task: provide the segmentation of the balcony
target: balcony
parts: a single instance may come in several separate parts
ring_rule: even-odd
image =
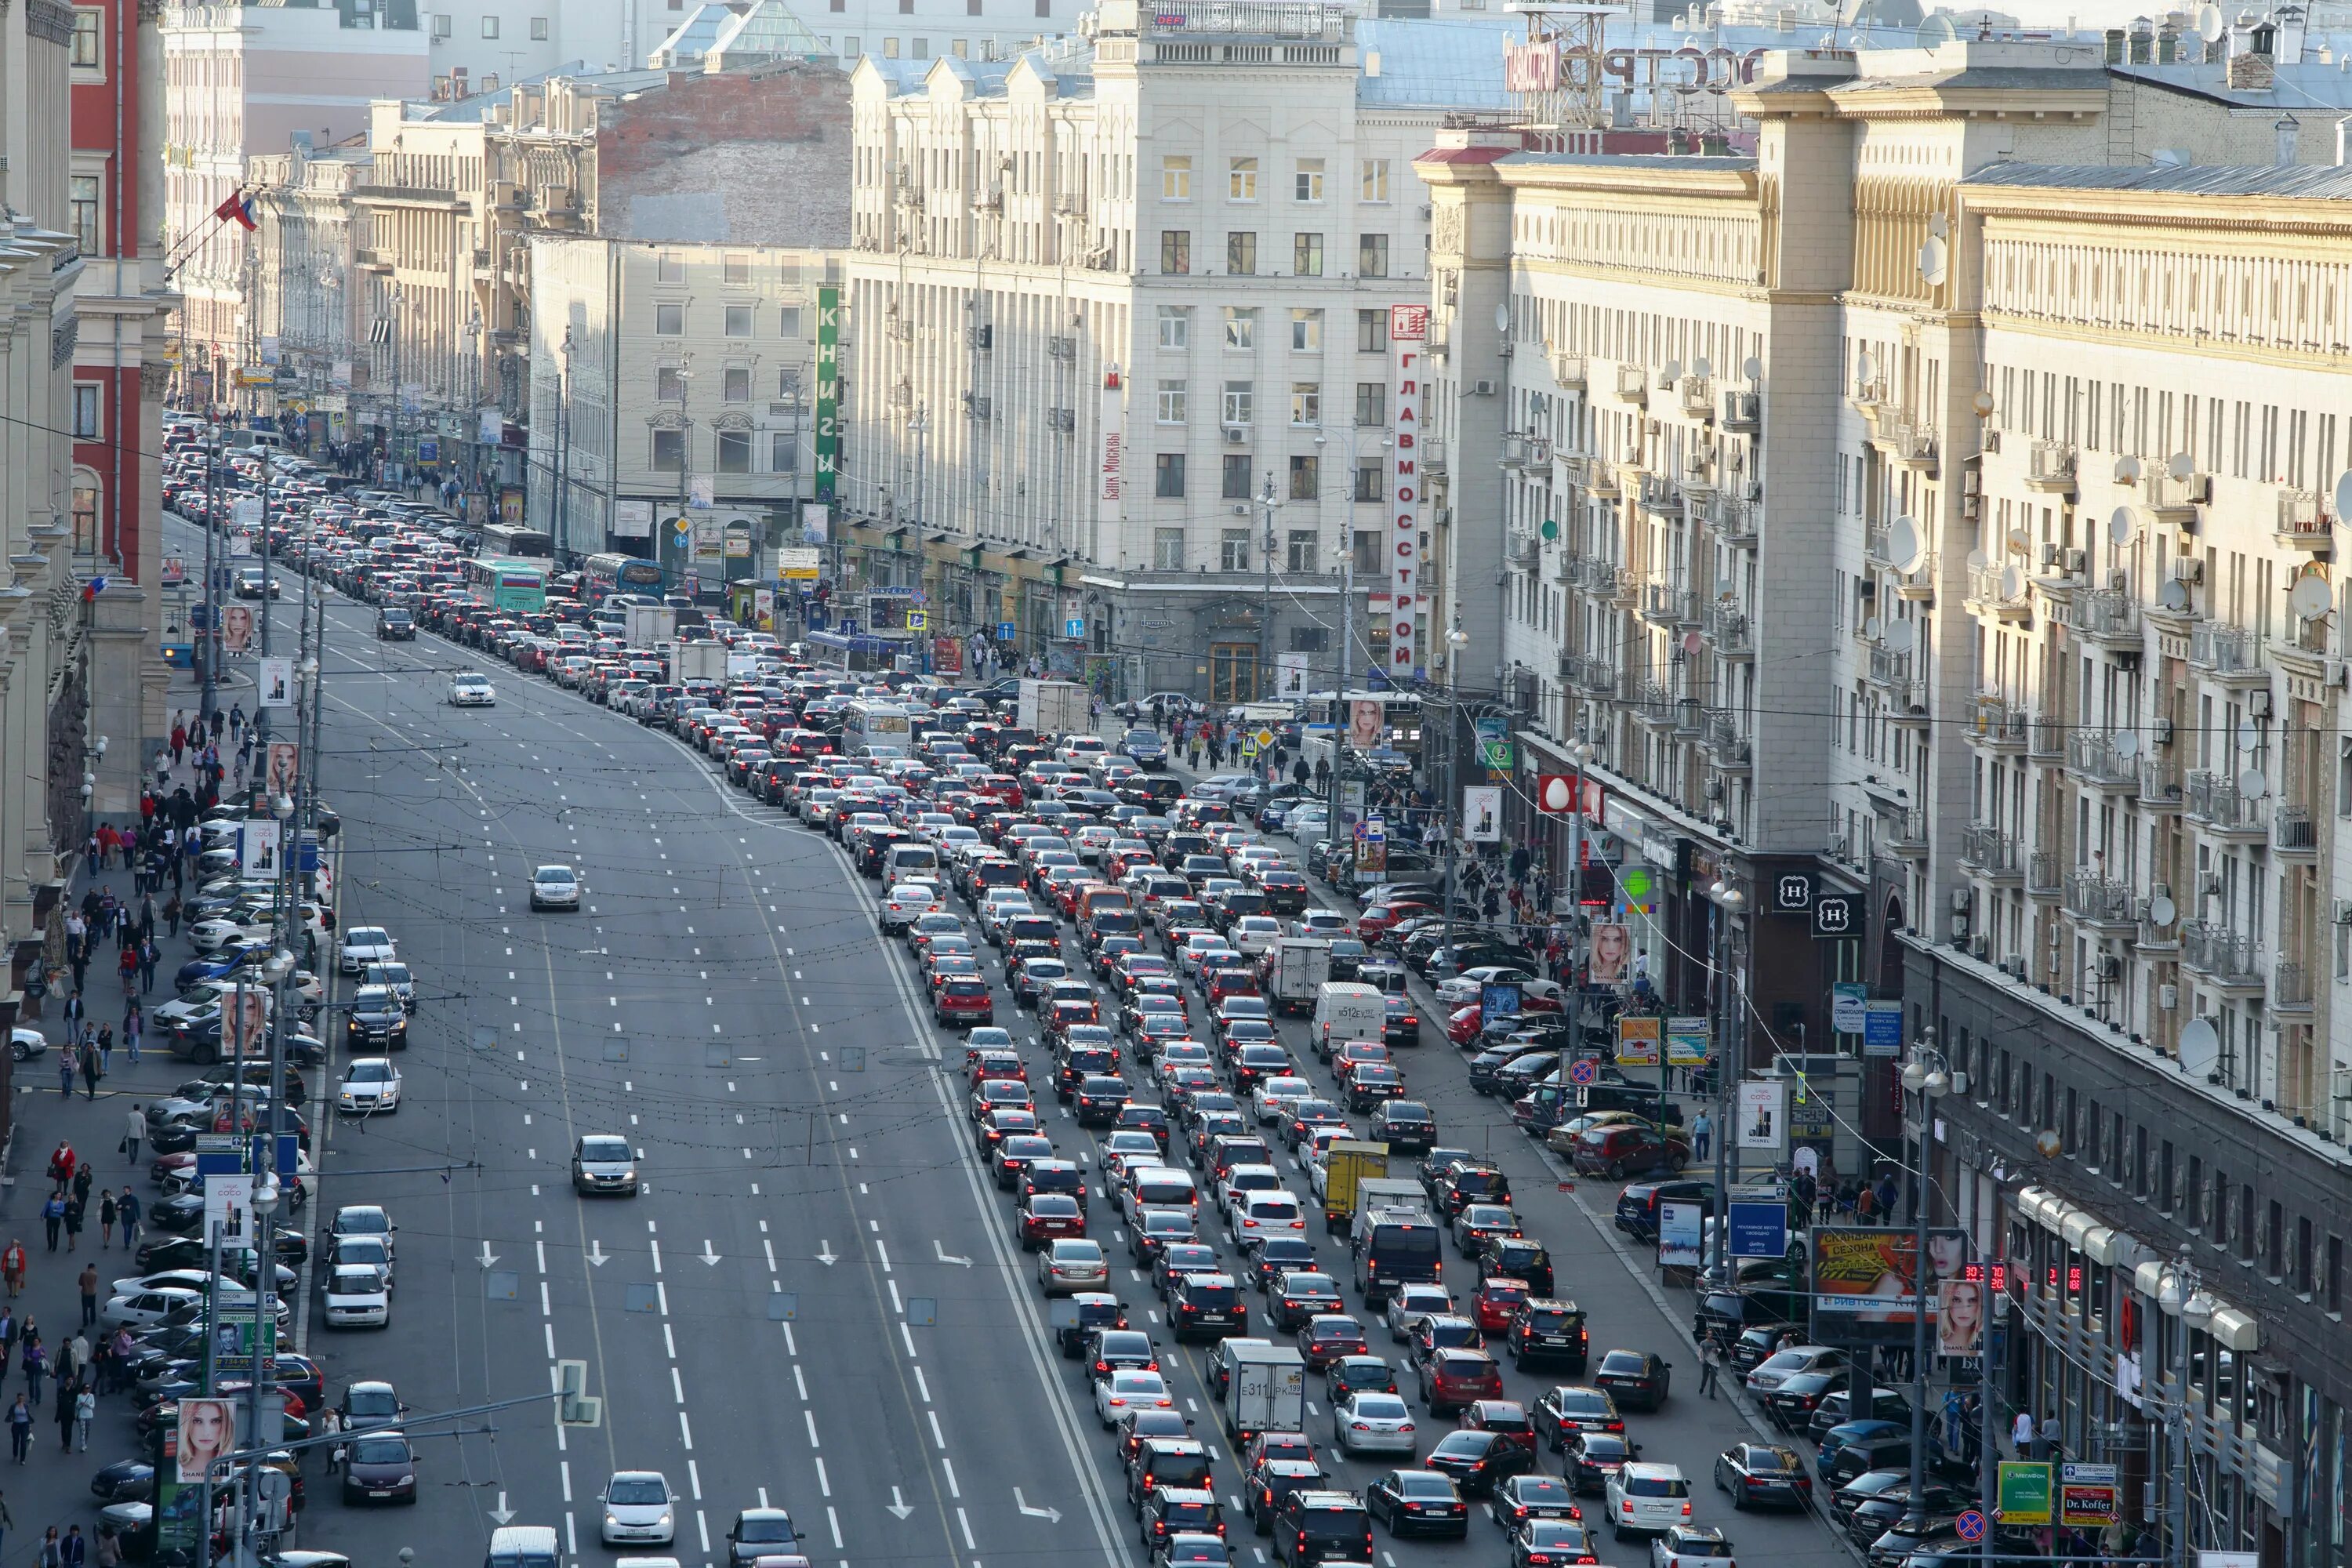
[[[2013,884],[2022,881],[2024,874],[2024,856],[2019,840],[2000,832],[1995,826],[1979,824],[1962,829],[1960,858],[1964,868],[1976,875],[1994,883]]]
[[[2030,449],[2025,482],[2031,489],[2055,493],[2074,493],[2077,481],[2076,449],[2071,443],[2054,440],[2041,440],[2033,443]]]
[[[1704,732],[1703,709],[1699,699],[1694,696],[1682,696],[1674,699],[1674,731],[1678,739],[1699,740]]]
[[[1725,544],[1738,546],[1753,546],[1758,539],[1759,505],[1749,500],[1718,493],[1714,499],[1707,511],[1707,521]]]
[[[2101,877],[2086,868],[2078,868],[2067,875],[2064,908],[2079,921],[2104,931],[2137,931],[2137,918],[2129,885],[2119,879]]]
[[[2235,683],[2267,682],[2269,676],[2264,655],[2264,639],[2251,631],[2231,626],[2210,625],[2196,628],[2191,635],[2189,657],[2190,665],[2216,679]]]
[[[1569,655],[1563,658],[1563,676],[1570,687],[1588,697],[1600,698],[1614,698],[1620,689],[1616,667],[1609,660],[1594,655]]]
[[[1754,392],[1735,392],[1723,394],[1720,425],[1725,430],[1738,433],[1753,433],[1759,428],[1760,422],[1760,395]]]
[[[2306,1013],[2314,1007],[2313,987],[2308,968],[2302,963],[2282,960],[2273,965],[2270,1005],[2273,1012]]]
[[[1934,432],[1927,426],[1904,419],[1897,418],[1880,422],[1874,442],[1896,465],[1917,471],[1932,474],[1939,465],[1939,447]]]
[[[2332,525],[2322,509],[2320,498],[2315,491],[2298,489],[2281,489],[2276,499],[2275,539],[2282,546],[2318,553],[2332,552]]]
[[[1638,502],[1644,510],[1679,517],[1683,505],[1680,486],[1665,476],[1643,472],[1639,477],[1637,497]]]
[[[2147,475],[2145,509],[2158,521],[2180,524],[2194,524],[2200,505],[2210,493],[2210,480],[2193,474],[2185,478],[2176,478],[2166,468],[2158,468]]]
[[[1517,570],[1532,571],[1540,563],[1540,542],[1534,534],[1514,533],[1507,538],[1506,543],[1506,558],[1511,567]]]
[[[2282,802],[2272,811],[2271,843],[2273,850],[2283,860],[2315,861],[2317,854],[2315,822],[2309,808],[2302,805],[2290,805]]]
[[[1712,423],[1716,414],[1714,383],[1712,377],[1686,374],[1680,379],[1678,385],[1682,411],[1685,416]]]
[[[1645,406],[1649,401],[1650,375],[1643,365],[1621,363],[1617,366],[1615,379],[1615,395],[1622,401]]]
[[[2056,720],[2042,718],[2032,721],[2027,755],[2036,760],[2057,761],[2064,757],[2068,732],[2065,725]]]
[[[1751,766],[1752,748],[1743,734],[1739,716],[1735,710],[1710,707],[1703,711],[1700,736],[1702,742],[1713,755],[1717,766],[1726,771],[1745,772]]]
[[[1755,657],[1753,635],[1749,617],[1732,605],[1719,602],[1706,610],[1704,631],[1718,657],[1728,659],[1749,659]]]
[[[2111,736],[2079,730],[2068,737],[2066,750],[2066,770],[2099,788],[2119,790],[2137,789],[2139,781],[2137,763],[2118,751]]]
[[[1581,391],[1586,384],[1586,362],[1582,355],[1553,354],[1550,363],[1556,384],[1564,391]]]
[[[2183,809],[2184,802],[2182,784],[2177,771],[2168,763],[2159,759],[2151,758],[2141,761],[2136,799],[2142,807],[2155,812],[2177,812]]]
[[[1915,807],[1886,819],[1885,847],[1890,855],[1906,859],[1924,859],[1929,851],[1926,813]]]
[[[2063,869],[2058,853],[2048,850],[2035,850],[2027,858],[2026,889],[2029,899],[2055,900],[2063,896],[2064,886]]]
[[[2188,773],[2185,784],[2185,808],[2189,820],[2215,837],[2235,842],[2257,843],[2268,836],[2268,796],[2247,796],[2233,779],[2214,771],[2200,770]]]
[[[1644,682],[1633,704],[1636,720],[1643,723],[1662,728],[1673,725],[1676,721],[1675,701],[1668,688],[1661,682]]]
[[[1906,686],[1912,679],[1913,655],[1908,652],[1897,652],[1880,643],[1869,644],[1868,678],[1873,684],[1889,688]]]
[[[1643,585],[1642,613],[1645,618],[1654,623],[1670,626],[1696,626],[1701,620],[1699,597],[1696,591],[1685,589],[1669,581],[1651,580]]]
[[[2021,569],[1988,564],[1969,568],[1968,597],[1978,608],[2012,618],[2030,618],[2032,606],[2027,579]]]
[[[1969,738],[1971,742],[1996,752],[2011,753],[2022,752],[2027,745],[2031,721],[2028,710],[1998,695],[1979,694],[1976,699]]]
[[[2256,994],[2263,989],[2265,982],[2252,939],[2225,931],[2203,921],[2189,921],[2181,927],[2181,963],[2184,968],[2203,977],[2211,986],[2225,993]]]
[[[1642,580],[1630,567],[1619,566],[1612,569],[1611,581],[1601,589],[1614,604],[1630,608],[1637,603],[1640,597]]]
[[[2116,589],[2075,594],[2067,608],[2066,623],[2087,639],[2103,646],[2138,648],[2142,641],[2138,603],[2127,593]]]

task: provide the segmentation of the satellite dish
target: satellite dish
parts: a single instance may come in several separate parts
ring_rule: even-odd
[[[1894,518],[1888,528],[1885,545],[1888,560],[1896,571],[1906,574],[1916,570],[1924,559],[1925,546],[1918,525],[1911,517],[1906,515]]]
[[[1981,548],[1972,550],[1968,558],[1967,563],[1972,571],[1984,568],[1990,564],[1990,559]]]
[[[2185,482],[2194,473],[2194,460],[2187,451],[2174,454],[2168,461],[2168,471],[2172,479]]]
[[[2217,41],[2222,37],[2225,26],[2223,14],[2218,4],[2210,3],[2201,5],[2197,13],[2196,27],[2200,38],[2209,43]]]
[[[1498,333],[1508,333],[1511,324],[1510,311],[1507,304],[1499,303],[1495,308],[1494,318],[1496,329]]]
[[[1996,401],[1990,392],[1980,389],[1972,396],[1971,405],[1974,412],[1980,419],[1990,417],[1997,406]]]
[[[1899,654],[1908,654],[1916,647],[1916,629],[1912,622],[1903,619],[1895,619],[1888,624],[1886,630],[1886,643],[1891,651]]]
[[[2193,1076],[2207,1076],[2215,1071],[2218,1065],[2220,1042],[2217,1031],[2210,1020],[2200,1017],[2192,1020],[2182,1028],[2178,1046],[2179,1061],[2184,1071]]]
[[[1931,236],[1920,247],[1917,258],[1917,268],[1924,280],[1932,287],[1941,286],[1948,275],[1948,254],[1945,240]]]
[[[1685,633],[1682,640],[1683,649],[1685,655],[1695,655],[1699,651],[1702,640],[1699,632],[1693,630]]]
[[[1711,362],[1706,356],[1698,356],[1692,363],[1692,374],[1703,380],[1713,374]]]
[[[1939,238],[1946,237],[1948,232],[1948,221],[1946,214],[1940,210],[1929,214],[1927,226],[1930,236]],[[1937,20],[1943,21],[1941,16]]]
[[[1664,366],[1663,374],[1664,379],[1669,382],[1678,380],[1682,373],[1682,363],[1678,360],[1669,360]]]
[[[2242,752],[2252,752],[2260,745],[2260,731],[2251,720],[2242,720],[2235,732],[2237,749]]]
[[[2268,781],[2260,768],[2250,767],[2241,772],[2237,780],[2241,795],[2251,801],[2263,799],[2268,793]]]
[[[2123,485],[2131,485],[2138,482],[2142,475],[2142,467],[2138,458],[2126,454],[2116,459],[2114,471],[2115,482]]]
[[[1866,350],[1857,355],[1856,367],[1857,379],[1864,384],[1874,379],[1875,367],[1874,358]]]
[[[2108,535],[2112,543],[2118,548],[2126,547],[2132,543],[2137,535],[2138,524],[2136,511],[2130,506],[2119,506],[2112,512],[2108,526]]]
[[[1742,366],[1744,378],[1752,384],[1759,380],[1761,371],[1760,360],[1754,356],[1749,356],[1743,363]]]
[[[2168,896],[2158,896],[2150,900],[2149,917],[2150,924],[2158,929],[2169,929],[2178,920],[2178,910],[2173,900]]]
[[[1876,641],[1881,637],[1882,626],[1879,618],[1874,616],[1866,618],[1864,628],[1864,634],[1865,640]]]
[[[2352,510],[2347,510],[2347,503],[2352,503],[2352,470],[2340,475],[2334,487],[2333,495],[2336,517],[2341,518],[2352,515]]]
[[[1915,31],[1916,47],[1925,49],[1932,49],[1954,40],[1956,34],[1954,25],[1948,16],[1939,14],[1927,18],[1918,25]]]
[[[2289,593],[2290,608],[2305,621],[2316,620],[2326,615],[2331,607],[2332,596],[2327,582],[2315,574],[2305,574],[2298,579]]]
[[[2164,608],[2174,613],[2184,613],[2190,608],[2191,601],[2189,593],[2186,585],[2177,581],[2167,581],[2159,596]]]
[[[2024,575],[2020,568],[2012,564],[2004,567],[2001,574],[2000,587],[2002,597],[2006,600],[2013,601],[2021,597],[2024,591]]]
[[[2006,537],[2006,543],[2011,552],[2030,555],[2032,544],[2031,535],[2026,530],[2020,528],[2010,531]]]
[[[2115,732],[2112,737],[2112,746],[2117,757],[2128,761],[2137,756],[2140,749],[2140,738],[2136,731],[2125,730]]]

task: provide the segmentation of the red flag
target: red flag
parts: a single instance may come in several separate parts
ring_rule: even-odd
[[[253,214],[250,203],[240,191],[234,191],[214,211],[213,215],[216,219],[237,222],[249,232],[257,229],[257,222]]]

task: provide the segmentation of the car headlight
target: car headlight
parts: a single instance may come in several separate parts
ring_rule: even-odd
[[[604,1523],[610,1527],[618,1527],[620,1522],[615,1515],[608,1510],[604,1515]]]
[[[674,1521],[673,1513],[666,1509],[659,1518],[658,1523],[665,1526],[672,1525]]]

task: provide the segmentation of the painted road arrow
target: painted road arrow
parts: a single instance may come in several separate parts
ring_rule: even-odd
[[[507,1491],[501,1490],[499,1495],[499,1507],[488,1512],[496,1524],[502,1527],[508,1524],[515,1516],[515,1512],[507,1506]]]
[[[1057,1510],[1047,1508],[1034,1508],[1026,1503],[1020,1489],[1016,1488],[1013,1491],[1017,1509],[1024,1516],[1047,1518],[1051,1522],[1058,1523],[1063,1517]]]
[[[887,1510],[901,1521],[910,1516],[914,1510],[911,1506],[904,1503],[900,1487],[892,1486],[893,1501]]]
[[[972,1259],[968,1257],[960,1257],[947,1254],[944,1250],[943,1244],[935,1238],[934,1244],[936,1259],[943,1264],[950,1264],[969,1268],[972,1267]]]
[[[837,1256],[831,1251],[829,1240],[822,1240],[820,1249],[816,1257],[817,1260],[827,1267],[833,1266],[837,1260]]]
[[[482,1244],[482,1249],[478,1261],[485,1269],[491,1268],[499,1260],[499,1256],[491,1252],[488,1242],[485,1239]]]
[[[716,1252],[710,1240],[706,1238],[704,1249],[698,1257],[706,1265],[714,1266],[722,1259],[719,1255]]]
[[[593,1240],[587,1259],[592,1265],[600,1267],[608,1260],[609,1256],[603,1251],[600,1240]]]

